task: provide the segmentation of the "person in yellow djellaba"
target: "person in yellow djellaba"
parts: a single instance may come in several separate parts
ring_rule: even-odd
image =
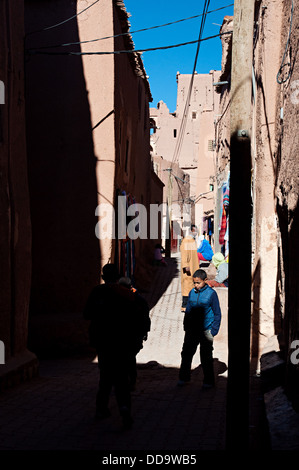
[[[196,226],[193,225],[190,230],[183,239],[180,246],[181,260],[181,285],[182,303],[181,310],[185,311],[188,299],[189,292],[193,289],[193,274],[199,267],[199,262],[197,254],[197,242],[196,244],[197,231]]]

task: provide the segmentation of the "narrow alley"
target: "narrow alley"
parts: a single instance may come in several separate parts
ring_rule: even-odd
[[[132,402],[134,423],[132,429],[123,430],[114,396],[110,397],[112,416],[99,422],[94,420],[95,398],[98,381],[98,371],[96,360],[90,357],[80,357],[40,361],[39,376],[12,389],[2,392],[0,399],[0,450],[71,450],[111,452],[116,453],[120,451],[129,453],[135,451],[181,453],[225,450],[227,351],[227,288],[217,288],[223,315],[220,331],[214,342],[214,358],[216,381],[215,389],[201,391],[202,377],[198,351],[194,357],[192,382],[184,387],[177,386],[180,355],[183,339],[183,315],[180,310],[181,299],[180,290],[179,255],[167,259],[167,267],[157,267],[154,280],[148,292],[144,293],[151,307],[152,326],[148,339],[138,357],[138,378],[136,390],[132,394]],[[259,404],[261,400],[257,389],[252,399],[253,409],[251,427],[253,449],[258,446],[256,436],[260,432],[255,428],[260,418]]]
[[[85,469],[89,458],[96,458],[95,464],[132,464],[117,457],[141,455],[138,464],[197,464],[207,457],[208,463],[247,465],[254,451],[271,452],[277,465],[278,451],[299,451],[299,303],[298,248],[299,226],[299,110],[299,0],[250,0],[186,2],[160,2],[158,9],[134,0],[7,0],[0,3],[0,236],[1,257],[0,284],[0,449],[13,467],[13,459],[30,458],[30,470],[34,461],[40,466],[53,456],[53,468],[57,468],[56,452],[64,451]],[[111,417],[95,420],[99,373],[96,354],[88,342],[88,323],[82,314],[92,288],[105,279],[102,270],[108,262],[115,265],[120,277],[129,277],[150,306],[151,330],[137,358],[137,383],[132,395],[132,428],[124,429],[114,392],[110,402]],[[217,253],[223,254],[229,288],[215,287],[222,311],[222,322],[213,344],[215,387],[204,389],[199,347],[192,361],[192,382],[178,387],[179,371],[184,336],[181,298],[187,296],[193,284],[181,290],[180,268],[195,273],[199,259],[210,264],[206,269],[209,280],[217,274]],[[180,255],[180,236],[197,228],[197,256],[186,266]],[[144,455],[198,456],[197,460],[144,460]],[[117,303],[115,310],[123,322],[118,338],[129,338],[134,326],[124,335],[126,307]],[[110,348],[118,344],[122,355],[122,339],[116,339]],[[111,315],[108,319],[113,329],[117,320]],[[168,264],[159,266],[163,254]],[[113,310],[109,303],[103,313]]]

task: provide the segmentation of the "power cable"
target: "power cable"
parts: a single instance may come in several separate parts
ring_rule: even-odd
[[[171,22],[146,28],[139,29],[134,31],[130,31],[118,34],[95,39],[91,40],[81,41],[66,43],[58,44],[50,46],[46,46],[31,48],[29,49],[39,49],[39,50],[43,49],[63,47],[68,47],[72,45],[77,45],[95,42],[101,41],[103,40],[115,38],[127,35],[131,35],[136,33],[143,32],[172,25],[175,24],[193,19],[195,19],[203,16],[201,13],[200,15],[196,15],[186,18],[181,19]],[[213,10],[208,11],[206,14],[212,13],[233,6],[233,3]],[[33,34],[32,32],[28,34]],[[45,28],[50,29],[51,28]]]
[[[179,131],[179,134],[171,164],[170,165],[169,173],[168,192],[171,192],[168,196],[168,206],[171,206],[172,202],[172,179],[171,181],[172,168],[175,162],[178,158],[182,145],[186,126],[188,111],[191,95],[193,84],[194,77],[197,61],[200,45],[201,44],[203,31],[206,18],[206,14],[209,4],[210,0],[205,0],[199,35],[197,43],[197,48],[195,57],[194,64],[187,97],[184,112]],[[169,223],[171,224],[172,217],[170,207],[169,210]],[[178,186],[180,184],[177,182]]]
[[[78,13],[72,16],[61,22],[45,28],[39,30],[33,31],[25,35],[28,36],[37,33],[49,30],[55,28],[64,24],[68,22],[77,17],[90,8],[100,1],[101,0],[96,0],[96,1]]]
[[[283,69],[287,66],[291,66],[290,62],[284,63],[289,44],[290,40],[291,33],[292,27],[293,15],[294,9],[294,5],[293,0],[292,0],[292,4],[290,20],[290,24],[288,37],[285,49],[282,60],[281,65],[277,74],[277,76],[276,78],[278,83],[281,84],[286,82],[289,78],[291,74],[291,73],[290,69],[289,72],[286,78],[282,79],[278,78],[281,76]]]
[[[200,46],[206,18],[207,10],[209,6],[210,0],[205,0],[203,11],[202,19],[200,29],[197,48],[194,63],[192,74],[190,82],[186,101],[184,109],[183,117],[181,123],[179,131],[179,135],[175,149],[171,165],[172,166],[179,157],[180,152],[182,147],[184,136],[187,120],[189,106],[190,102],[196,67]]]
[[[141,53],[159,50],[163,50],[180,47],[182,46],[194,44],[213,39],[219,37],[223,35],[230,34],[233,32],[229,31],[227,32],[219,33],[219,34],[196,40],[178,44],[144,49],[137,49],[139,50],[134,49],[115,51],[107,51],[85,52],[76,52],[72,51],[66,52],[44,52],[40,50],[27,50],[28,53],[32,55],[63,55],[61,56],[70,55],[80,56],[85,55],[102,55],[132,53],[138,53],[143,54]]]
[[[213,191],[209,191],[202,193],[197,196],[195,196],[194,201],[194,203],[196,203],[202,198],[206,195],[210,193],[213,193]]]
[[[186,125],[188,112],[193,84],[196,65],[199,51],[200,42],[199,42],[197,48],[192,74],[189,87],[186,101],[182,120],[179,133],[179,137],[177,143],[172,161],[173,164],[178,158],[182,147]],[[199,36],[199,40],[201,39],[206,17],[205,14],[202,19]],[[203,8],[203,13],[205,13],[207,6],[207,1],[205,1],[204,10]]]

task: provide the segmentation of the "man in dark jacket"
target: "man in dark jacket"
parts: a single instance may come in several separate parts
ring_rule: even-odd
[[[183,346],[181,354],[181,362],[178,385],[184,385],[190,381],[192,360],[199,344],[200,344],[200,357],[204,375],[203,388],[209,388],[214,386],[215,382],[213,364],[213,339],[217,334],[219,330],[221,321],[221,313],[218,296],[215,290],[208,286],[206,282],[207,276],[205,270],[199,269],[193,275],[194,288],[190,291],[184,318],[184,328],[185,334]]]
[[[108,264],[103,267],[103,279],[106,283],[97,286],[93,289],[88,299],[84,312],[84,318],[90,321],[89,331],[91,344],[97,352],[100,375],[99,386],[96,399],[96,418],[100,419],[109,416],[110,412],[108,407],[110,394],[113,386],[120,413],[123,419],[124,426],[128,427],[132,424],[131,411],[131,402],[129,378],[129,368],[135,353],[136,339],[140,336],[138,318],[138,308],[133,292],[118,284],[119,275],[114,264]]]
[[[135,353],[132,357],[129,376],[130,376],[130,386],[131,390],[135,390],[135,387],[137,379],[137,369],[136,356],[143,347],[143,342],[147,340],[148,334],[151,328],[150,311],[148,304],[146,301],[132,285],[131,279],[127,277],[121,277],[119,280],[119,284],[122,285],[134,293],[135,301],[137,304],[138,313],[138,317],[136,318],[135,331],[136,335],[135,336],[136,340],[134,352]]]

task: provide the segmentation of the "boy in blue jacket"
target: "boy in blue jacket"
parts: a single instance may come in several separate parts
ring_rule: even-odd
[[[183,385],[190,381],[191,375],[191,368],[193,357],[197,349],[200,344],[200,357],[204,375],[203,388],[210,388],[215,385],[215,381],[213,363],[213,339],[217,334],[219,330],[221,321],[221,311],[218,296],[215,290],[206,284],[207,277],[206,272],[201,269],[197,269],[193,275],[194,288],[189,293],[187,305],[184,317],[184,328],[185,334],[183,346],[181,354],[181,362],[178,385]]]

